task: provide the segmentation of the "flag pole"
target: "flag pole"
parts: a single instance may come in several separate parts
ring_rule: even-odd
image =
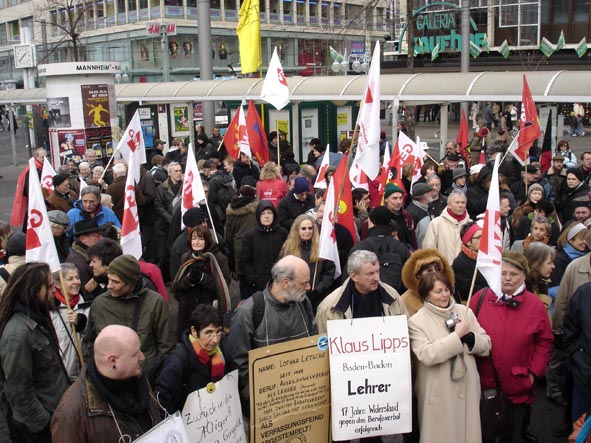
[[[72,333],[73,331],[73,337],[76,349],[81,365],[82,367],[84,364],[84,358],[82,353],[81,346],[78,335],[76,331],[75,324],[71,322]],[[72,311],[69,296],[65,283],[62,271],[61,272],[61,268],[58,272],[61,288],[65,299],[67,310]]]
[[[472,279],[470,288],[468,298],[466,302],[466,305],[468,308],[472,297],[472,293],[474,288],[478,270],[476,266],[475,266]],[[468,311],[468,309],[466,309],[463,320],[465,321],[467,317]]]
[[[279,130],[278,121],[279,115],[279,111],[280,110],[276,109],[276,120],[277,140],[277,163],[280,167],[280,145]]]

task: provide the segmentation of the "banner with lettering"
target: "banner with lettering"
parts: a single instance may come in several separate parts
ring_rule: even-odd
[[[192,393],[187,398],[182,413],[182,419],[189,438],[188,443],[246,443],[246,438],[238,390],[238,371],[234,370],[216,383],[210,383],[206,387]]]
[[[328,321],[327,326],[329,344],[332,415],[332,440],[338,441],[410,432],[412,425],[410,343],[406,315],[366,318]]]
[[[160,443],[164,442],[166,443],[170,442],[179,443],[189,443],[189,438],[186,431],[179,411],[175,414],[171,415],[157,425],[145,434],[136,440],[134,440],[134,443]]]
[[[330,442],[330,397],[328,341],[326,336],[313,336],[249,351],[249,367],[250,409],[250,443],[301,442]]]

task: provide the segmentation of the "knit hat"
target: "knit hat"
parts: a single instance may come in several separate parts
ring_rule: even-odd
[[[544,188],[538,183],[533,183],[535,184],[531,184],[528,189],[528,198],[534,190],[539,190],[542,194],[543,197],[545,193],[544,190]]]
[[[502,261],[509,263],[514,266],[522,270],[526,275],[529,274],[529,268],[528,263],[526,257],[522,253],[514,251],[503,251],[502,256]]]
[[[374,225],[381,226],[389,226],[392,219],[392,212],[384,206],[379,206],[369,211],[369,218]]]
[[[183,224],[189,228],[193,228],[198,225],[202,223],[203,221],[209,219],[206,211],[200,208],[189,208],[183,216]]]
[[[462,167],[457,167],[459,168],[455,168],[452,172],[453,180],[454,181],[459,178],[468,176],[469,175],[466,170]]]
[[[7,252],[7,257],[16,256],[26,256],[26,235],[21,232],[15,232],[9,236],[7,243],[6,254]]]
[[[299,194],[305,192],[309,192],[308,180],[303,177],[299,177],[295,179],[294,184],[293,193],[295,194]]]
[[[425,193],[433,191],[433,188],[429,185],[425,183],[420,183],[420,182],[413,185],[412,190],[412,197],[414,198],[418,198],[424,195]]]
[[[255,188],[256,188],[256,181],[254,177],[250,175],[247,175],[242,178],[240,183],[239,184],[241,188],[244,186],[249,186]]]
[[[536,208],[544,213],[546,217],[550,216],[554,211],[554,206],[552,202],[544,198],[542,199],[536,203]]]
[[[48,218],[51,223],[62,225],[62,226],[67,227],[69,226],[69,219],[67,215],[64,211],[58,210],[50,210],[52,211],[48,211]]]
[[[240,187],[239,192],[239,196],[244,197],[255,197],[256,193],[256,188],[253,187],[249,185],[244,185]]]
[[[136,284],[140,277],[140,266],[137,260],[133,255],[125,254],[114,259],[108,266],[108,273],[117,275],[123,282],[132,285]]]
[[[568,176],[568,174],[572,174],[576,176],[579,181],[583,182],[584,180],[584,178],[582,170],[579,168],[571,168],[566,171]]]
[[[60,174],[53,176],[53,187],[58,186],[67,180],[68,180],[68,176]]]
[[[535,166],[530,164],[525,167],[526,173],[533,174],[535,174],[538,170],[539,169]]]
[[[403,192],[401,188],[397,185],[396,184],[388,183],[385,188],[384,197],[384,199],[386,199],[391,195],[394,193],[399,193],[403,194]]]
[[[575,223],[570,229],[567,234],[567,241],[571,241],[577,234],[583,231],[587,231],[587,229],[584,224],[580,223]]]

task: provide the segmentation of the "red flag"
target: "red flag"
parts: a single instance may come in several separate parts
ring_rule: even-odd
[[[228,155],[236,159],[239,159],[240,150],[238,145],[239,135],[239,123],[240,109],[237,109],[235,114],[230,123],[224,136],[222,141],[228,153]]]
[[[518,147],[513,152],[514,157],[524,166],[529,156],[529,151],[531,146],[541,135],[541,129],[536,107],[531,94],[525,75],[523,75],[523,85],[522,102],[520,122],[520,130],[518,136]]]
[[[269,160],[268,143],[264,129],[259,115],[253,101],[251,99],[249,102],[246,119],[246,123],[251,152],[254,157],[261,167],[265,165]]]
[[[353,204],[351,183],[347,169],[348,155],[343,155],[333,177],[335,192],[337,196],[335,199],[338,210],[337,213],[337,222],[346,228],[351,234],[354,244],[357,240],[357,233],[354,221]]]
[[[464,110],[462,110],[461,120],[459,129],[458,134],[455,141],[457,146],[459,144],[459,154],[464,157],[468,163],[467,168],[471,167],[470,166],[470,155],[467,150],[469,143],[469,139],[467,121],[466,116]]]

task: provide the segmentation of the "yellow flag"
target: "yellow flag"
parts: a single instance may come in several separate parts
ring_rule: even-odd
[[[254,72],[261,66],[260,45],[260,5],[259,0],[244,0],[239,11],[239,22],[236,30],[239,40],[239,47],[241,66],[241,70],[243,74]]]

